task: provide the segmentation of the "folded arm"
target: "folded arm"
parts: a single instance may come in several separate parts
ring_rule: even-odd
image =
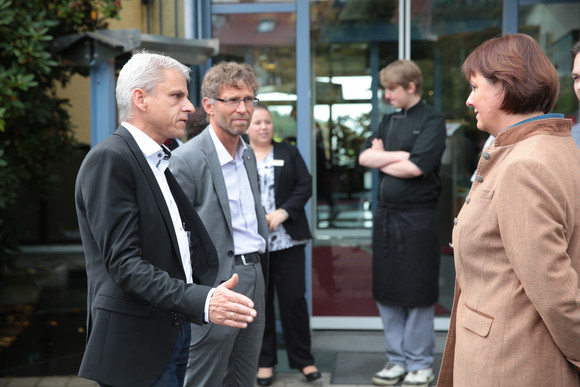
[[[359,155],[359,164],[366,167],[379,169],[383,173],[391,175],[395,177],[404,178],[412,178],[420,176],[423,174],[422,172],[413,162],[409,161],[410,153],[405,151],[389,151],[385,150],[383,143],[381,139],[376,138],[372,142],[371,148],[368,148]]]

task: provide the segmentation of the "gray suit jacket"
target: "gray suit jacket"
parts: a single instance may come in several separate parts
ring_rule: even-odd
[[[234,257],[235,253],[231,217],[227,191],[217,153],[207,127],[203,132],[172,152],[172,156],[170,160],[170,169],[187,195],[203,221],[218,252],[219,260],[219,271],[215,284],[217,285],[231,277]],[[261,204],[255,155],[250,146],[244,156],[244,163],[249,179],[254,199],[258,225],[258,231],[267,242],[268,236],[268,229],[264,210]],[[261,261],[264,275],[267,276],[268,263],[267,254],[263,254]]]

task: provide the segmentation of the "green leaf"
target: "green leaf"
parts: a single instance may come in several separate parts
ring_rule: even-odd
[[[16,99],[14,100],[12,100],[11,103],[13,106],[19,109],[24,109],[25,107],[25,105],[20,101]]]

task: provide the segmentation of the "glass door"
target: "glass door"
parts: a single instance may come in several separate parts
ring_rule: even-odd
[[[377,311],[371,292],[371,268],[372,192],[373,180],[371,171],[360,166],[357,160],[361,147],[377,119],[377,89],[373,75],[378,71],[379,59],[390,61],[397,59],[398,41],[397,10],[398,0],[377,1],[311,2],[311,47],[313,70],[312,90],[314,131],[311,135],[315,161],[315,193],[312,203],[314,237],[312,245],[312,304],[313,326],[335,327],[351,329],[380,328],[376,321]]]
[[[477,3],[434,1],[366,0],[351,0],[338,2],[311,1],[311,49],[314,74],[311,87],[313,95],[313,127],[312,140],[316,187],[312,205],[312,221],[315,237],[312,244],[312,328],[363,329],[382,329],[371,287],[372,270],[371,247],[372,213],[374,205],[376,174],[358,165],[357,158],[364,141],[377,126],[381,116],[392,111],[392,107],[383,104],[377,78],[378,71],[399,57],[399,42],[409,38],[400,36],[399,27],[405,11],[400,9],[400,3],[408,9],[410,23],[410,58],[420,66],[424,76],[423,98],[446,115],[448,133],[447,148],[442,160],[441,176],[444,186],[439,205],[441,216],[440,240],[441,246],[440,298],[435,313],[443,318],[438,329],[445,329],[453,298],[454,272],[452,253],[449,247],[452,222],[470,185],[469,178],[475,168],[481,140],[486,138],[477,130],[465,103],[469,88],[460,71],[464,59],[470,51],[486,39],[501,34],[502,4],[500,0]]]
[[[274,140],[279,141],[288,141],[294,143],[296,139],[296,60],[295,29],[295,13],[289,12],[273,13],[243,13],[231,14],[212,14],[212,37],[220,40],[220,54],[212,59],[215,64],[222,60],[231,60],[250,64],[253,68],[260,85],[257,96],[261,104],[267,105],[273,116],[274,126]]]

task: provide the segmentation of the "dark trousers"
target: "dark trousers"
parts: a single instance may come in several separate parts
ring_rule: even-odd
[[[189,354],[189,350],[191,339],[191,323],[185,321],[180,324],[177,340],[170,360],[166,366],[163,372],[151,387],[182,387],[184,384],[184,380]],[[112,386],[104,384],[98,384],[102,387],[112,387]],[[119,372],[123,372],[121,369]]]
[[[268,285],[266,299],[266,321],[263,342],[259,362],[259,367],[274,367],[277,363],[275,315],[274,306],[274,288],[278,299],[283,335],[289,362],[290,368],[302,370],[301,369],[310,365],[314,365],[314,359],[311,353],[311,341],[308,310],[305,295],[306,290],[305,277],[305,248],[303,244],[284,250],[270,252]]]

